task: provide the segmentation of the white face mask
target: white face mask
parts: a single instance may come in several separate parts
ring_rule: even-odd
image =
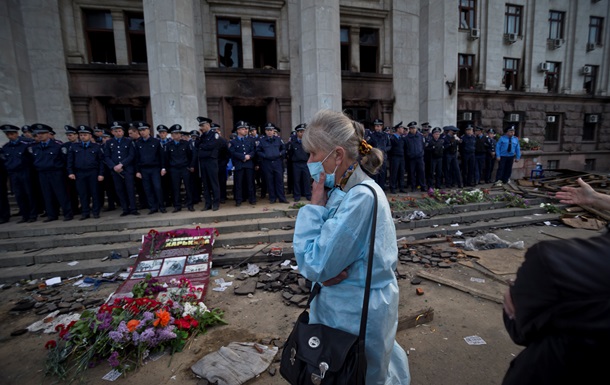
[[[322,161],[316,162],[307,163],[308,168],[311,176],[314,180],[314,181],[319,182],[320,174],[321,172],[325,172],[323,166],[323,164],[334,151],[333,149]],[[326,178],[324,184],[325,187],[329,188],[333,188],[335,183],[335,173],[338,167],[338,164],[331,174],[326,174]]]

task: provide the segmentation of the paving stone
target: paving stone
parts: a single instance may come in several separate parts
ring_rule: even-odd
[[[238,295],[243,295],[254,294],[256,290],[256,286],[257,282],[255,279],[248,279],[239,284],[239,286],[234,289],[234,293]]]

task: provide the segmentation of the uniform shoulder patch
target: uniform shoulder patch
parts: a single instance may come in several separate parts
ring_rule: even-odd
[[[217,141],[220,137],[218,133],[214,133],[216,134],[214,136]]]
[[[61,146],[61,151],[64,155],[67,154],[68,150],[69,149],[65,146],[63,146],[62,148]]]
[[[33,154],[33,147],[28,147],[28,149],[27,149],[29,153]]]

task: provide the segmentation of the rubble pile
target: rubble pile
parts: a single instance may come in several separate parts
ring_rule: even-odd
[[[398,258],[401,264],[412,263],[420,264],[427,268],[433,267],[444,268],[450,268],[461,259],[468,259],[468,258],[461,249],[453,246],[449,243],[441,244],[430,244],[410,245],[406,243],[399,248]]]

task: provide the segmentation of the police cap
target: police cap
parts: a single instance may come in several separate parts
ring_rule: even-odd
[[[191,136],[200,137],[200,132],[197,130],[193,130],[191,131],[190,131],[189,135]]]
[[[276,128],[273,123],[267,123],[264,128],[266,130],[275,130]]]
[[[45,124],[40,123],[36,123],[31,126],[34,132],[38,134],[39,133],[49,133],[53,132],[53,129],[49,126]]]
[[[181,133],[182,131],[182,126],[179,124],[174,124],[169,128],[169,132],[172,133]]]
[[[69,125],[65,125],[64,127],[66,135],[67,134],[75,134],[77,131],[75,127]]]
[[[78,133],[86,133],[93,134],[93,130],[88,126],[84,125],[79,125],[78,128]]]
[[[19,132],[19,127],[13,125],[7,124],[2,126],[1,125],[0,129],[6,133],[9,132]]]
[[[431,134],[437,133],[441,133],[442,131],[443,130],[439,127],[434,127],[431,132],[433,133]]]
[[[401,121],[393,127],[394,130],[399,129],[397,128],[403,127],[404,129],[403,122]]]
[[[169,130],[167,126],[161,124],[156,127],[157,132],[168,132]]]
[[[200,126],[205,123],[211,124],[213,120],[206,117],[199,116],[196,118],[199,126]]]
[[[515,131],[515,127],[511,125],[511,126],[505,128],[504,132],[506,133],[510,131]]]
[[[412,121],[406,125],[408,126],[406,127],[411,128],[416,128],[417,124],[417,122],[416,121]]]
[[[295,131],[297,132],[299,131],[303,131],[305,130],[307,125],[304,123],[302,123],[300,124],[295,127]]]
[[[147,123],[143,121],[137,121],[139,122],[134,122],[133,126],[134,125],[138,130],[150,129],[150,125]]]
[[[383,126],[384,125],[384,121],[378,118],[377,118],[373,121],[373,125],[379,125]]]

